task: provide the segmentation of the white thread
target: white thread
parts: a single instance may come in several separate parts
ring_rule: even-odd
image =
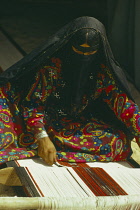
[[[48,135],[46,131],[41,131],[41,132],[35,135],[36,140],[37,139],[40,139],[46,137],[48,137]]]
[[[21,166],[26,166],[32,175],[34,185],[36,182],[43,195],[48,198],[52,197],[56,199],[56,201],[62,198],[66,200],[72,198],[70,204],[78,198],[84,201],[76,205],[86,205],[87,209],[91,209],[87,207],[89,207],[89,203],[86,204],[84,200],[85,198],[89,197],[94,199],[96,197],[91,191],[86,184],[71,167],[57,167],[56,165],[50,166],[45,165],[41,159],[38,160],[38,162],[30,159],[23,160],[18,160]],[[138,203],[132,200],[129,200],[130,196],[134,196],[139,197],[140,195],[140,185],[139,187],[140,179],[140,169],[132,168],[127,167],[127,165],[122,165],[122,161],[121,163],[96,163],[92,165],[95,167],[100,167],[104,169],[124,190],[129,196],[105,196],[100,200],[100,196],[96,198],[97,200],[97,209],[105,209],[104,206],[112,209],[121,210],[125,209],[125,207],[132,207],[132,209],[139,209],[140,201]],[[94,201],[91,206],[92,206],[94,210]],[[114,200],[107,201],[112,198]],[[81,206],[77,209],[82,209]],[[124,198],[121,201],[120,198]],[[68,202],[66,206],[69,206]],[[69,209],[67,208],[61,208],[64,209]],[[52,209],[57,209],[56,207]]]
[[[112,162],[106,163],[97,162],[93,163],[86,164],[89,165],[91,167],[100,167],[104,169],[120,186],[124,189],[124,191],[130,195],[136,194],[140,194],[140,184],[139,186],[140,180],[140,169],[138,168],[133,168],[128,164],[130,163],[124,162]]]

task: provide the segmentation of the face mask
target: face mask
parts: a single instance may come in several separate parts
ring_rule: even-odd
[[[100,46],[100,37],[99,32],[95,31],[97,30],[91,29],[82,29],[78,31],[73,35],[73,36],[71,40],[72,48],[73,51],[78,54],[81,55],[89,56],[94,54],[99,50]]]
[[[100,37],[98,33],[94,30],[90,29],[82,29],[75,33],[75,34],[72,38],[69,43],[68,48],[71,49],[68,57],[67,56],[67,61],[65,67],[65,77],[67,81],[68,86],[66,92],[68,100],[68,104],[71,104],[71,111],[76,114],[78,111],[82,103],[82,99],[88,84],[89,80],[90,72],[95,70],[91,68],[92,64],[98,60],[99,51],[100,45]]]

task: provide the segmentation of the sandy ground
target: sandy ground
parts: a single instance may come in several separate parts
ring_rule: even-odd
[[[140,164],[140,148],[136,142],[135,139],[134,142],[133,140],[131,144],[133,152],[132,157],[136,162]]]

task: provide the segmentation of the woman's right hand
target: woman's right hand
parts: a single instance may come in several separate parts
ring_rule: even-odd
[[[56,150],[54,145],[50,139],[49,137],[42,137],[44,138],[40,138],[38,141],[38,154],[47,164],[51,166],[52,165],[56,162]]]

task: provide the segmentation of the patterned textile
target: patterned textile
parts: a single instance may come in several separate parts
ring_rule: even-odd
[[[126,131],[128,130],[132,137],[136,138],[138,144],[140,145],[140,113],[136,104],[128,98],[126,94],[121,90],[110,71],[106,66],[102,65],[97,76],[96,89],[91,98],[90,104],[90,109],[85,114],[84,110],[77,118],[72,118],[65,108],[66,107],[59,107],[59,102],[61,98],[61,91],[59,94],[58,90],[63,89],[64,85],[61,76],[61,62],[59,58],[52,58],[49,65],[41,69],[36,74],[34,83],[24,100],[20,100],[22,93],[17,93],[9,82],[4,86],[0,88],[0,159],[0,164],[10,160],[28,158],[37,155],[37,139],[35,139],[35,134],[37,134],[43,130],[47,130],[47,131],[57,150],[58,160],[74,162],[105,161],[115,161],[126,160],[131,153],[130,142],[130,138]],[[108,106],[118,121],[126,127],[126,130],[123,130],[114,123],[108,123],[94,116],[94,110],[92,110],[92,103],[96,102],[100,98]],[[83,97],[83,108],[85,106],[87,99],[85,94]],[[51,103],[50,97],[57,99]]]

